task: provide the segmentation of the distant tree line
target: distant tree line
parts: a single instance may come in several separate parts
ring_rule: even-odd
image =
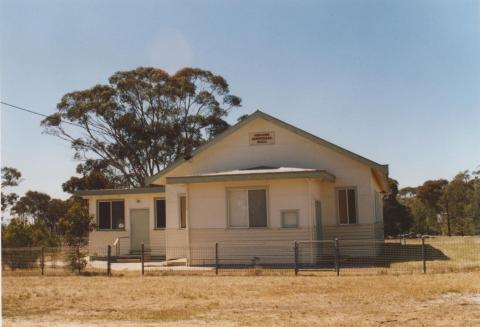
[[[428,180],[418,187],[406,187],[398,190],[398,182],[393,179],[389,179],[391,191],[384,199],[384,214],[385,234],[392,236],[410,232],[418,234],[467,235],[480,234],[480,171],[461,171],[450,181],[444,179]]]
[[[35,191],[29,191],[20,197],[14,192],[6,193],[7,189],[15,188],[21,181],[21,173],[13,167],[5,167],[1,168],[2,188],[2,247],[36,247],[40,246],[51,247],[64,245],[69,246],[80,246],[86,244],[88,233],[94,226],[93,219],[89,215],[86,200],[73,196],[66,200],[52,198],[47,194]],[[10,213],[10,220],[6,223],[4,215],[8,209]]]

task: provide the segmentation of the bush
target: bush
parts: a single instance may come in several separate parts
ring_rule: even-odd
[[[41,246],[55,246],[57,242],[43,225],[39,224],[32,224],[25,220],[18,218],[14,218],[4,229],[2,232],[2,260],[12,269],[30,269],[39,264],[39,259],[41,255]]]
[[[6,263],[12,270],[21,269],[31,269],[39,265],[39,259],[41,255],[41,249],[37,248],[23,248],[9,249],[7,248],[2,250],[2,261]]]
[[[74,247],[76,248],[71,248],[67,251],[66,256],[66,261],[68,264],[67,269],[69,269],[73,272],[77,272],[79,273],[86,267],[87,263],[86,256],[88,255],[78,247]]]

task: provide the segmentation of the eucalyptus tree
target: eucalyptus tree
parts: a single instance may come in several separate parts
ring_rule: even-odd
[[[3,192],[6,188],[18,186],[21,181],[21,172],[16,169],[17,168],[11,167],[1,167],[1,209],[2,213],[9,207],[15,204],[18,199],[18,195],[13,192],[9,193]]]
[[[230,93],[228,82],[223,77],[206,70],[191,68],[184,68],[172,75],[160,69],[140,67],[134,70],[117,72],[110,77],[107,84],[94,86],[88,89],[65,94],[57,106],[57,111],[42,121],[47,133],[53,134],[70,143],[74,151],[74,158],[81,160],[95,160],[107,166],[117,178],[114,183],[129,187],[144,186],[144,178],[161,170],[178,158],[189,157],[194,149],[229,127],[225,119],[231,109],[241,106],[241,98]]]

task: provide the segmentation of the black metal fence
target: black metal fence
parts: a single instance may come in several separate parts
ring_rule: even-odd
[[[2,248],[2,273],[4,276],[13,275],[42,275],[46,276],[78,274],[88,275],[107,274],[106,269],[100,265],[94,263],[95,258],[105,258],[107,248],[103,248],[95,250],[95,256],[92,256],[88,248],[84,247],[32,247],[28,248]]]
[[[234,243],[216,243],[186,247],[152,247],[142,246],[140,251],[119,255],[112,246],[97,248],[66,247],[54,248],[2,248],[2,271],[4,275],[69,275],[73,274],[88,275],[157,275],[178,274],[201,275],[235,274],[254,275],[269,274],[292,275],[323,275],[431,273],[471,271],[480,271],[480,236],[473,237],[431,238],[384,240],[363,239],[349,240],[338,239],[317,241]]]

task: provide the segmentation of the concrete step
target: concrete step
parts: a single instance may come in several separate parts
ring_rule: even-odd
[[[118,258],[113,262],[120,263],[137,263],[141,262],[141,259],[131,258]]]
[[[185,258],[181,258],[177,259],[172,259],[167,261],[166,264],[168,266],[187,266],[187,259]]]

